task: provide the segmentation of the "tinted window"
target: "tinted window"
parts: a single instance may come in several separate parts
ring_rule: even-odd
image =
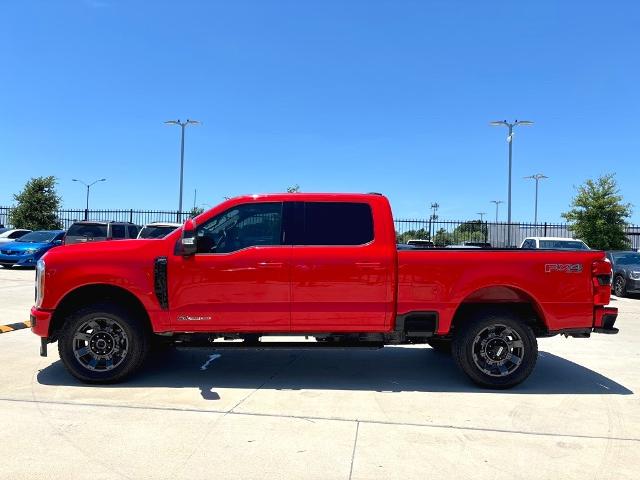
[[[104,224],[76,223],[70,227],[65,238],[65,243],[75,243],[107,239],[107,226]]]
[[[630,252],[631,253],[617,254],[614,255],[615,263],[618,265],[640,265],[640,253],[636,253]]]
[[[138,234],[138,229],[136,225],[130,225],[126,228],[128,228],[129,236],[129,238],[136,238]]]
[[[227,253],[253,246],[264,246],[281,245],[282,203],[253,203],[236,206],[216,216],[197,228],[196,232],[198,253]]]
[[[126,236],[125,226],[123,225],[112,224],[111,227],[111,237],[114,239],[124,239]]]
[[[580,241],[576,241],[550,240],[540,240],[540,249],[567,249],[588,250],[589,248],[584,243]]]
[[[8,235],[8,238],[13,239],[17,239],[22,237],[28,233],[30,233],[27,231],[17,231]]]
[[[372,241],[374,237],[372,211],[367,203],[317,202],[305,202],[305,215],[303,239],[302,245],[361,245]]]
[[[140,232],[139,238],[154,239],[158,238],[162,238],[172,232],[179,227],[169,226],[144,226]]]

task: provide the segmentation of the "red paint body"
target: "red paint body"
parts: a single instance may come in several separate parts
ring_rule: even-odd
[[[291,245],[250,247],[230,253],[184,256],[173,253],[181,235],[180,228],[164,239],[88,243],[59,247],[47,253],[43,302],[31,311],[37,320],[33,332],[42,337],[51,337],[50,322],[53,314],[64,298],[78,288],[90,285],[111,285],[123,289],[136,297],[147,312],[154,332],[231,332],[286,333],[393,332],[398,315],[414,312],[436,312],[438,317],[437,334],[446,335],[457,310],[465,303],[530,303],[550,333],[570,329],[598,327],[610,294],[610,286],[597,283],[596,275],[610,275],[610,267],[601,251],[489,250],[397,250],[394,225],[388,200],[380,195],[297,193],[238,197],[227,201],[195,218],[196,226],[236,205],[254,202],[356,202],[370,204],[374,221],[374,241],[358,246],[305,246]],[[157,257],[167,257],[169,309],[162,309],[154,291],[154,262]],[[554,267],[548,272],[547,265],[581,264],[581,272],[570,272]],[[199,317],[197,322],[183,317]]]

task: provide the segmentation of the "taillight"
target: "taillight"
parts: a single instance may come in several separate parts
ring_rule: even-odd
[[[610,302],[611,288],[611,280],[612,272],[611,263],[606,259],[601,259],[593,262],[592,267],[592,277],[594,301],[594,305],[606,305]]]

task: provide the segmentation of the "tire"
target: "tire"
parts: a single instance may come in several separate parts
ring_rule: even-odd
[[[435,338],[431,338],[427,340],[427,344],[433,349],[437,352],[443,354],[452,354],[452,339]]]
[[[9,265],[1,264],[3,265],[0,265],[2,268],[9,269],[13,266]]]
[[[96,304],[79,309],[66,320],[58,341],[58,348],[61,360],[68,371],[77,379],[86,383],[103,384],[120,382],[134,373],[141,367],[150,350],[151,340],[148,329],[127,310],[112,304]]]
[[[537,361],[538,349],[537,340],[531,327],[515,318],[510,311],[486,313],[470,319],[463,324],[453,341],[452,352],[457,365],[471,380],[480,386],[492,389],[507,389],[519,384],[527,378],[533,370]]]
[[[614,295],[621,298],[626,296],[626,282],[623,276],[619,275],[615,275],[617,276],[614,279],[613,286],[612,290]]]

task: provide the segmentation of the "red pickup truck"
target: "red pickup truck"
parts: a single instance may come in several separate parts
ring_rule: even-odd
[[[101,383],[120,381],[138,369],[151,349],[163,342],[182,346],[245,347],[261,348],[296,347],[296,343],[269,342],[269,336],[316,337],[312,347],[377,347],[401,344],[429,344],[437,350],[450,351],[460,368],[479,386],[505,389],[526,380],[537,362],[537,338],[560,334],[584,338],[593,333],[616,333],[617,309],[605,306],[609,303],[611,267],[601,251],[580,251],[461,249],[398,249],[389,200],[378,194],[296,194],[249,195],[231,199],[189,221],[165,238],[70,245],[50,250],[39,263],[36,272],[36,302],[31,311],[32,331],[41,338],[41,354],[46,356],[47,344],[57,340],[60,357],[70,373],[84,382]],[[233,338],[235,342],[213,341]]]

